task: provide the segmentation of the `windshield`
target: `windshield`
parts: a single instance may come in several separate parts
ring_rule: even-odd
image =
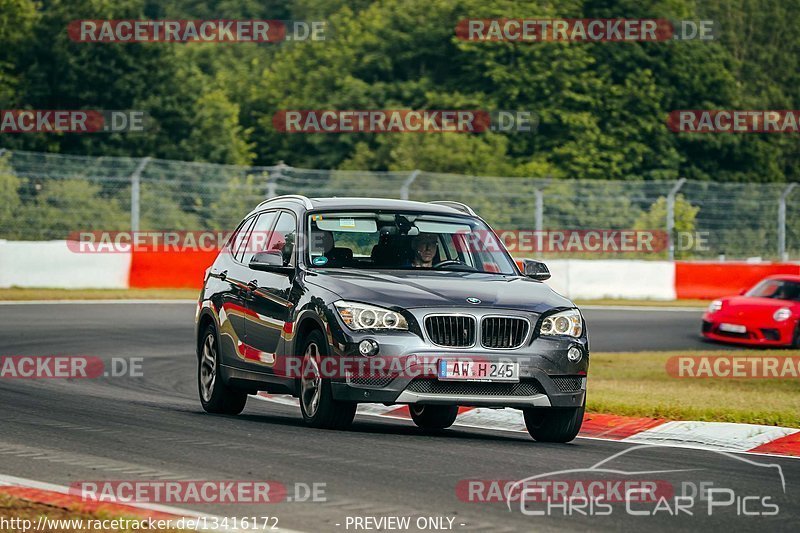
[[[768,298],[795,301],[800,301],[800,282],[785,280],[771,279],[762,281],[752,289],[746,293],[746,296]]]
[[[308,264],[313,268],[411,269],[444,270],[495,273],[510,275],[518,274],[512,260],[489,228],[481,221],[475,218],[422,213],[381,211],[377,212],[331,212],[310,214],[308,219],[309,239]]]

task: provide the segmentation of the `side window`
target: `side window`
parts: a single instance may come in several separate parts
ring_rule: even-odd
[[[262,213],[258,216],[256,221],[249,232],[246,246],[243,247],[242,254],[239,260],[247,265],[255,253],[268,249],[267,244],[272,238],[270,231],[276,216],[276,212],[272,211]]]
[[[294,216],[287,212],[282,212],[279,217],[274,229],[270,236],[270,240],[265,250],[281,250],[283,257],[283,262],[284,266],[294,266],[294,249],[296,241],[296,220]]]
[[[233,256],[234,260],[240,261],[244,242],[247,240],[249,227],[253,224],[255,217],[250,217],[243,222],[230,239],[228,245],[229,253]]]

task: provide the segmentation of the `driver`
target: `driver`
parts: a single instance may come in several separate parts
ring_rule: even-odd
[[[436,234],[432,233],[421,233],[413,237],[411,242],[413,255],[412,266],[416,268],[433,268],[433,260],[436,254],[438,238]]]

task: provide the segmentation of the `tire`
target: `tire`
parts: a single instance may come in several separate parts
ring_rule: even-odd
[[[800,321],[799,321],[795,329],[795,331],[792,344],[791,343],[790,347],[796,349],[800,349]]]
[[[527,430],[531,437],[540,442],[566,443],[572,441],[578,434],[582,424],[585,408],[585,404],[580,408],[524,409],[524,418]]]
[[[204,331],[198,359],[198,390],[203,409],[208,413],[219,414],[236,415],[242,412],[247,400],[247,393],[226,386],[220,378],[220,361],[217,337],[215,328],[210,325]]]
[[[321,361],[327,354],[327,343],[322,333],[318,330],[313,330],[304,340],[301,344],[301,353],[303,357],[301,365],[301,374],[299,387],[300,405],[303,418],[307,426],[324,429],[345,429],[350,426],[354,418],[357,406],[356,402],[344,402],[333,399],[330,379],[323,378],[320,374]]]
[[[439,431],[449,427],[453,424],[456,419],[458,412],[458,406],[414,405],[410,405],[409,408],[412,420],[421,429],[429,431]]]

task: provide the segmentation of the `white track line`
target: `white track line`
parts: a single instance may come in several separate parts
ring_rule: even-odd
[[[678,442],[638,442],[635,435],[624,439],[612,439],[590,436],[578,436],[577,439],[592,440],[625,444],[646,444],[655,447],[680,448],[707,451],[725,451],[729,453],[755,455],[800,460],[798,456],[783,455],[779,454],[755,452],[744,450],[730,450],[723,448],[714,448],[702,443]],[[459,427],[495,431],[508,432],[518,435],[528,433],[523,429],[517,429],[494,424],[480,423],[481,416],[473,416],[479,420],[469,423],[458,422],[470,413],[465,413],[458,418],[453,426]],[[385,409],[387,413],[403,406],[398,404],[390,407],[375,405],[375,409],[366,410],[358,409],[357,415],[377,417],[385,419],[411,421],[409,418],[384,414],[379,411]],[[258,395],[251,395],[250,397],[259,400],[291,407],[300,407],[296,399],[286,395],[277,395],[269,397]],[[704,424],[701,422],[678,422],[678,424]],[[792,433],[797,431],[790,428],[780,428]],[[362,404],[362,406],[372,406],[372,404]],[[490,419],[495,417],[490,417],[489,422],[497,422]],[[518,418],[522,418],[521,411]],[[713,425],[718,423],[708,423]],[[474,414],[482,414],[478,412]]]

